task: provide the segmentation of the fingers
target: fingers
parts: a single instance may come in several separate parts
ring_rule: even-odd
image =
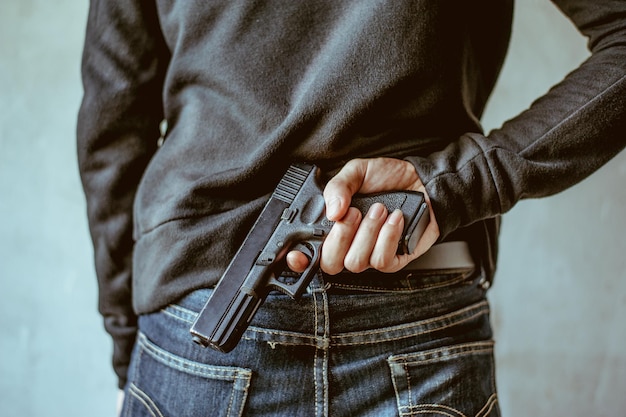
[[[382,272],[395,272],[401,269],[409,262],[425,252],[436,242],[439,236],[439,232],[436,221],[431,216],[431,222],[426,229],[413,254],[397,254],[398,243],[401,239],[404,226],[404,217],[402,211],[398,209],[388,215],[385,207],[378,203],[372,206],[365,217],[361,220],[361,214],[358,209],[351,207],[344,219],[335,223],[323,245],[321,251],[320,268],[328,274],[335,275],[345,270],[355,273],[363,272],[367,269],[375,269]],[[291,270],[301,273],[309,266],[310,259],[302,252],[294,250],[287,254],[287,264]]]
[[[345,270],[357,273],[371,268],[384,272],[395,272],[404,267],[407,263],[421,255],[435,243],[439,236],[439,229],[426,191],[413,165],[406,161],[392,158],[374,158],[372,159],[355,159],[348,162],[327,184],[324,189],[324,198],[326,206],[326,217],[335,223],[322,246],[320,261],[320,267],[324,272],[333,275]],[[397,246],[402,234],[404,225],[403,213],[399,211],[389,214],[384,206],[380,204],[373,205],[363,219],[358,209],[350,207],[353,195],[357,193],[366,194],[394,190],[409,190],[423,192],[430,209],[430,222],[414,253],[397,255]],[[288,264],[293,271],[306,270],[305,262],[298,260],[297,255],[289,255]]]
[[[300,273],[304,272],[309,265],[309,258],[303,253],[299,251],[295,250],[289,252],[286,257],[287,266],[293,271]]]
[[[345,218],[335,224],[322,247],[320,266],[324,272],[333,275],[345,270],[356,273],[362,272],[367,269],[373,268],[383,272],[393,272],[402,268],[406,262],[403,263],[407,255],[397,256],[397,249],[404,225],[403,213],[397,210],[388,215],[386,208],[380,203],[372,205],[364,218],[359,222],[361,216],[359,211],[354,208],[350,208]]]
[[[394,272],[400,269],[405,265],[401,262],[406,256],[397,256],[398,243],[401,238],[404,225],[404,216],[401,210],[397,209],[389,215],[380,231],[374,248],[370,257],[370,266],[382,272]]]
[[[371,206],[366,216],[362,221],[356,233],[353,241],[349,248],[344,260],[344,264],[345,268],[352,272],[362,272],[370,267],[370,260],[373,251],[376,245],[379,233],[387,217],[387,211],[383,204],[377,203]]]
[[[346,216],[334,224],[322,247],[321,253],[320,266],[322,270],[329,274],[333,275],[341,272],[344,268],[344,259],[350,247],[358,229],[361,219],[361,214],[359,210],[351,207],[347,211]]]
[[[435,243],[439,236],[439,229],[424,186],[413,165],[406,161],[392,158],[352,159],[328,182],[324,190],[327,218],[335,223],[322,248],[320,264],[323,271],[330,274],[336,274],[345,269],[358,273],[372,267],[382,272],[395,272],[404,267],[407,263],[421,255]],[[355,213],[349,214],[353,209],[349,207],[353,196],[357,193],[367,194],[394,190],[410,190],[424,193],[430,212],[430,223],[427,227],[423,237],[418,241],[417,247],[413,254],[397,255],[397,246],[402,234],[403,226],[403,216],[401,212],[388,214],[384,208],[372,207],[359,224]]]

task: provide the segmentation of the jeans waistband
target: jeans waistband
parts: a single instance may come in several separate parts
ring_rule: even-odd
[[[478,284],[479,276],[465,281],[424,291],[415,290],[409,291],[398,290],[365,292],[350,290],[340,294],[334,285],[325,285],[322,279],[315,278],[311,283],[310,291],[297,300],[276,292],[271,293],[258,310],[250,325],[244,334],[244,339],[267,340],[281,341],[288,344],[294,342],[309,344],[311,335],[318,334],[320,330],[317,326],[321,320],[331,320],[331,326],[328,330],[335,334],[335,344],[351,344],[353,336],[358,333],[359,337],[363,336],[361,332],[372,333],[371,329],[380,329],[397,326],[397,331],[404,332],[407,323],[430,326],[432,318],[439,317],[443,325],[436,324],[436,328],[449,326],[451,321],[463,320],[488,313],[489,308],[485,298],[486,293]],[[174,316],[184,321],[189,328],[213,290],[204,289],[195,291],[164,310],[167,315]],[[366,342],[367,338],[361,338],[359,342]],[[324,335],[331,334],[324,331]]]

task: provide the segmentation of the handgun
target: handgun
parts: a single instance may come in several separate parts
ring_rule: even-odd
[[[237,344],[259,308],[271,291],[279,291],[295,299],[300,297],[318,270],[322,244],[334,223],[326,218],[321,171],[316,165],[297,163],[291,165],[280,181],[251,229],[191,327],[190,331],[195,342],[204,347],[211,347],[222,352],[230,352]],[[358,208],[364,216],[371,205],[377,202],[384,204],[389,212],[400,209],[404,216],[404,230],[398,245],[397,254],[412,253],[429,221],[429,212],[423,193],[411,191],[396,191],[383,193],[355,195],[351,202],[351,206]],[[289,280],[281,279],[287,269],[285,255],[294,248],[303,252],[311,259],[305,271]]]

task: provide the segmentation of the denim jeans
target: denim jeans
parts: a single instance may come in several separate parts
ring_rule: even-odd
[[[291,416],[448,416],[499,416],[494,374],[493,347],[488,307],[481,278],[469,270],[451,273],[343,275],[330,280],[322,275],[314,279],[307,292],[298,302],[278,293],[270,294],[236,348],[227,355],[192,343],[188,329],[212,290],[199,290],[158,312],[140,317],[140,331],[133,355],[122,416]]]

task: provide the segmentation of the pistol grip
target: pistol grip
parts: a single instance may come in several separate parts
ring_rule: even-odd
[[[418,242],[430,220],[428,207],[425,201],[423,193],[411,191],[396,191],[392,192],[387,192],[363,195],[356,194],[352,200],[351,205],[359,209],[364,216],[365,216],[371,205],[377,202],[384,204],[389,213],[399,208],[403,212],[404,218],[404,228],[402,237],[398,245],[397,254],[408,254],[413,253]]]

